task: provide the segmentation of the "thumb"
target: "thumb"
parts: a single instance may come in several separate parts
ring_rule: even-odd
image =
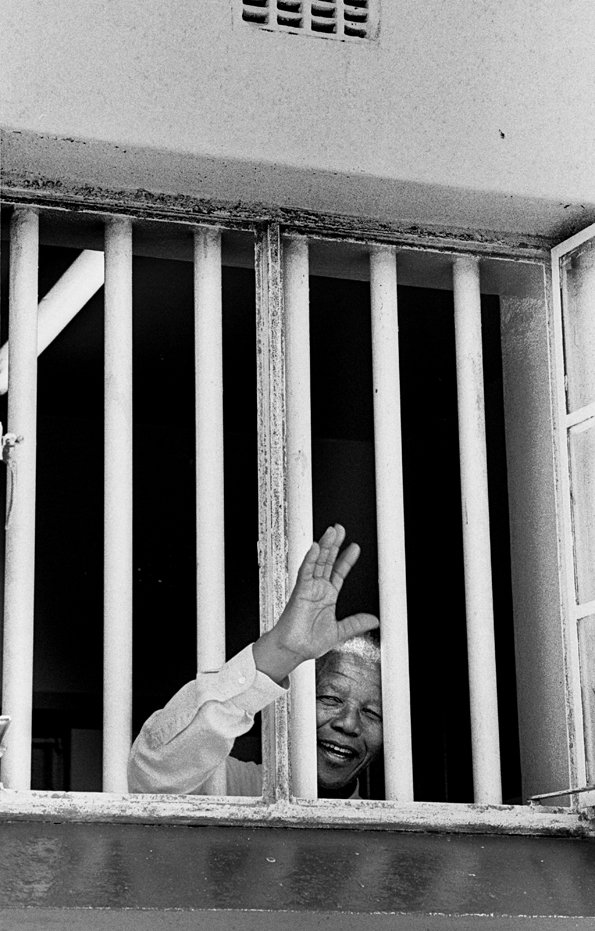
[[[362,634],[371,630],[376,629],[380,626],[378,618],[371,614],[365,613],[356,613],[345,618],[338,622],[338,630],[340,641],[342,643],[351,638]]]

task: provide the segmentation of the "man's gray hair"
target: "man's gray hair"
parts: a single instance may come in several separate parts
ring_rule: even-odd
[[[348,640],[339,646],[329,652],[334,653],[348,654],[355,655],[366,661],[380,664],[381,660],[381,652],[378,643],[370,637],[365,635],[359,635]]]

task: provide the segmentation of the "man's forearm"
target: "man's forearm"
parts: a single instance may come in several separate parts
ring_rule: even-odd
[[[161,711],[156,712],[144,725],[132,749],[129,764],[130,792],[169,792],[183,794],[197,792],[213,770],[228,756],[235,738],[251,728],[255,713],[284,693],[278,685],[261,675],[255,666],[251,646],[244,649],[216,673],[202,674],[182,688]]]

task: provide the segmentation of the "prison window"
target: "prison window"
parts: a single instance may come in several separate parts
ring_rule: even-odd
[[[543,254],[508,257],[461,248],[442,249],[243,221],[205,224],[54,210],[15,205],[2,258],[3,290],[0,385],[8,399],[2,448],[6,465],[3,713],[12,715],[1,779],[10,790],[29,790],[33,758],[34,788],[126,793],[126,763],[131,741],[145,719],[198,671],[212,671],[275,624],[311,539],[339,519],[363,548],[362,559],[341,593],[340,612],[371,611],[381,616],[384,757],[368,774],[360,802],[330,806],[317,798],[313,662],[304,664],[292,677],[291,697],[266,710],[256,728],[234,746],[234,755],[263,765],[263,798],[235,802],[238,817],[259,818],[259,806],[284,806],[294,819],[399,820],[403,813],[432,822],[432,804],[518,805],[551,790],[564,803],[593,779],[592,732],[593,591],[590,565],[593,397],[581,347],[591,343],[592,247],[588,238],[562,252],[556,341],[552,343]],[[569,622],[560,618],[556,579],[568,578]],[[554,350],[559,417],[552,421],[548,380]],[[204,792],[224,805],[227,785],[217,772]],[[561,518],[551,491],[565,474],[566,497]],[[558,520],[566,527],[566,568],[558,564]],[[567,770],[563,759],[577,734],[582,748]],[[384,809],[366,808],[366,799],[383,800]],[[529,816],[549,827],[547,811]]]

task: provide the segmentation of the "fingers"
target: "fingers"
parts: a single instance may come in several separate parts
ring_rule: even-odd
[[[297,576],[307,582],[313,578],[325,578],[329,579],[337,556],[338,550],[345,537],[345,529],[338,524],[333,527],[328,527],[318,543],[313,543],[306,554]]]
[[[335,533],[335,537],[330,547],[325,565],[323,571],[323,576],[326,580],[330,580],[333,569],[340,549],[345,539],[346,533],[344,527],[339,524],[335,524],[334,527]]]
[[[323,578],[330,581],[339,593],[345,579],[360,555],[360,547],[352,542],[339,556],[339,551],[345,539],[346,533],[345,529],[341,524],[336,524],[327,528],[318,543],[313,543],[308,551],[300,568],[298,576],[302,581],[308,581],[314,578]]]
[[[319,540],[320,552],[314,568],[314,579],[321,579],[324,574],[324,568],[328,562],[329,556],[335,537],[335,527],[327,527]]]
[[[314,578],[329,578],[332,567],[336,554],[333,557],[333,552],[335,548],[337,535],[337,529],[340,525],[328,527],[320,539],[319,544],[320,548],[320,552],[314,568]]]
[[[298,578],[304,581],[308,581],[312,579],[314,575],[314,570],[320,554],[320,545],[314,541],[306,554],[298,572]]]
[[[340,555],[335,564],[330,580],[332,584],[339,593],[345,580],[351,570],[359,558],[361,550],[358,544],[354,543],[350,543]]]
[[[371,630],[376,629],[380,626],[378,618],[370,614],[364,613],[357,613],[346,618],[338,622],[338,632],[342,643],[353,637],[355,637]]]
[[[314,578],[324,578],[329,580],[340,548],[345,538],[345,530],[341,524],[337,524],[327,528],[320,540],[320,555],[315,568],[314,573]]]

